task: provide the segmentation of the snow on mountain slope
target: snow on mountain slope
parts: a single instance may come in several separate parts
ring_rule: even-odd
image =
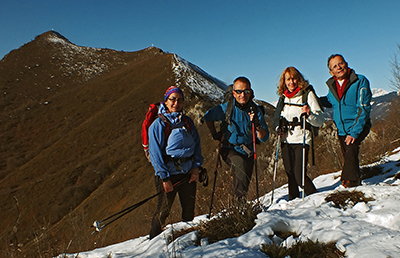
[[[190,87],[194,92],[200,95],[208,98],[212,101],[220,101],[223,99],[223,95],[227,85],[223,82],[216,78],[208,74],[197,66],[183,59],[176,55],[174,55],[173,66],[173,70],[176,75],[177,79],[177,85],[186,85]]]
[[[374,120],[379,120],[383,119],[386,115],[386,114],[389,109],[394,98],[398,96],[398,92],[388,92],[384,90],[380,89],[373,89],[373,96],[371,100],[371,118]]]
[[[96,75],[98,75],[105,71],[109,70],[112,64],[126,65],[127,64],[123,58],[117,56],[111,61],[106,58],[112,54],[108,52],[116,52],[112,50],[89,47],[78,46],[72,43],[60,34],[54,31],[51,33],[47,33],[47,40],[52,43],[57,44],[56,50],[62,52],[62,57],[53,56],[53,59],[58,59],[63,60],[59,68],[64,73],[63,76],[69,76],[73,73],[77,73],[78,76],[82,78],[82,81],[87,81],[91,79]]]
[[[201,246],[195,246],[196,233],[192,232],[171,241],[171,231],[183,229],[206,219],[205,215],[199,216],[191,223],[182,222],[167,226],[165,232],[151,240],[144,236],[114,245],[78,254],[61,255],[57,257],[78,257],[82,258],[99,257],[127,258],[132,257],[236,257],[267,257],[260,250],[261,244],[270,244],[274,241],[284,246],[290,246],[298,241],[316,240],[326,243],[334,240],[338,249],[345,252],[346,257],[353,258],[371,257],[376,258],[399,257],[400,249],[400,191],[400,180],[395,176],[400,170],[400,147],[393,154],[370,166],[380,166],[384,173],[365,180],[356,190],[363,192],[368,197],[372,197],[375,201],[361,202],[345,210],[335,208],[331,202],[326,202],[325,198],[333,192],[346,190],[339,184],[340,171],[315,178],[314,183],[318,189],[319,193],[308,196],[303,201],[299,198],[288,202],[287,190],[287,184],[275,190],[274,197],[275,202],[270,206],[271,193],[266,194],[261,200],[268,210],[259,214],[254,229],[236,238],[227,239],[208,245],[205,240]],[[291,231],[300,234],[297,238],[278,239],[273,233],[277,231]],[[350,187],[350,191],[355,189]]]
[[[383,89],[379,89],[376,88],[372,89],[371,88],[372,96],[374,98],[384,95],[388,94],[389,92]]]

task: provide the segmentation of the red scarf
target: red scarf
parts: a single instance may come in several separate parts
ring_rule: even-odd
[[[344,79],[341,87],[340,85],[337,78],[335,77],[334,77],[336,84],[337,92],[340,99],[341,99],[344,93],[345,88],[347,83],[349,80],[349,78]],[[351,69],[350,68],[348,72],[349,74],[351,73]]]
[[[291,98],[298,93],[301,89],[302,88],[298,87],[292,92],[290,92],[287,88],[284,93],[284,94],[287,98]]]

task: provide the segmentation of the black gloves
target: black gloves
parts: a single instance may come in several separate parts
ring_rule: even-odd
[[[255,128],[257,128],[261,125],[260,124],[259,118],[257,114],[254,114],[253,118],[252,123],[254,123]]]
[[[212,138],[215,140],[221,141],[222,137],[223,137],[223,133],[220,131],[218,132],[217,132],[211,136],[213,137]]]
[[[254,113],[253,119],[251,121],[254,125],[255,128],[259,128],[260,127],[260,123],[259,118],[257,114],[256,109],[252,106],[251,108],[250,106],[250,111],[253,115]]]
[[[286,134],[288,131],[288,127],[289,123],[288,122],[284,117],[280,117],[279,121],[279,125],[276,130],[277,133],[280,134]]]

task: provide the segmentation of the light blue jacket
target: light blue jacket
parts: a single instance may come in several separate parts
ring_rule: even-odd
[[[181,142],[181,138],[172,139],[175,135],[171,133],[168,138],[165,132],[166,123],[159,117],[152,123],[148,130],[149,140],[149,150],[151,162],[155,170],[155,175],[159,176],[164,181],[168,181],[171,175],[182,174],[188,173],[191,169],[200,167],[203,163],[203,158],[201,152],[200,138],[197,130],[193,122],[189,117],[184,115],[180,112],[168,113],[164,104],[162,103],[159,109],[159,113],[163,114],[166,119],[171,123],[171,130],[174,128],[180,128],[181,131],[183,127],[187,127],[181,117],[185,116],[190,126],[190,134],[192,138],[190,145],[194,140],[194,148],[188,148],[191,150],[183,151],[176,150],[176,143],[174,147],[173,142]],[[173,162],[171,156],[167,155],[167,144],[170,149],[169,150],[171,155],[175,154],[179,155],[179,158],[185,158],[193,156],[193,159],[189,159],[181,163],[181,170],[177,171]]]
[[[333,119],[338,130],[338,135],[343,136],[349,135],[357,139],[365,126],[370,126],[370,115],[371,107],[370,103],[372,95],[368,79],[365,76],[357,74],[351,69],[349,80],[346,85],[342,98],[340,100],[337,92],[335,79],[332,76],[326,83],[329,89],[327,97],[328,102],[332,105],[333,111]]]
[[[252,125],[249,114],[250,112],[250,107],[248,107],[241,109],[235,105],[235,98],[234,101],[231,118],[231,125],[228,126],[223,139],[227,139],[231,146],[224,145],[224,147],[229,147],[234,149],[238,152],[244,155],[248,155],[246,153],[240,145],[243,144],[247,146],[253,152],[253,142]],[[211,109],[204,115],[204,119],[206,122],[211,121],[221,121],[221,122],[225,121],[225,114],[227,107],[228,103],[227,102],[214,107]],[[257,105],[257,114],[260,122],[260,126],[268,133],[261,139],[256,138],[262,142],[268,141],[269,136],[269,131],[263,113]]]

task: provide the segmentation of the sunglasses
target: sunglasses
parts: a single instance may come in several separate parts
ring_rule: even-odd
[[[243,94],[241,93],[250,94],[251,92],[251,90],[248,89],[244,90],[232,90],[238,94]]]
[[[183,103],[183,99],[181,98],[169,98],[167,99],[174,103],[177,102],[181,103],[182,101]]]

